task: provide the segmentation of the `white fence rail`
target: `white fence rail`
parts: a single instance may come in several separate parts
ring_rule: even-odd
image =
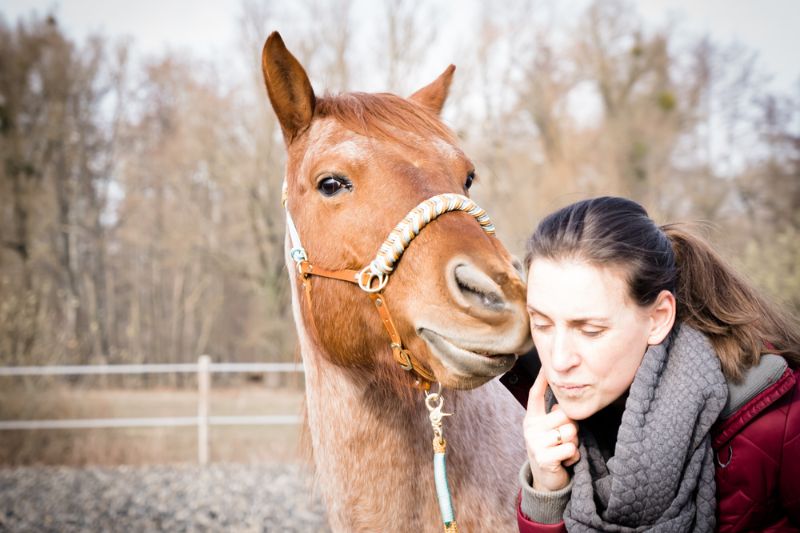
[[[88,419],[26,420],[0,421],[0,430],[77,429],[151,427],[175,427],[196,426],[198,430],[198,463],[207,464],[209,460],[209,426],[252,425],[291,425],[300,423],[299,415],[210,416],[209,411],[209,398],[212,373],[256,373],[303,372],[302,363],[213,363],[209,356],[200,356],[197,363],[177,364],[76,365],[56,366],[0,367],[0,376],[44,376],[179,373],[196,373],[198,377],[198,415],[193,417],[120,418]]]
[[[64,375],[93,375],[116,374],[145,374],[168,373],[199,373],[200,362],[197,363],[175,364],[131,364],[109,365],[29,366],[0,367],[0,376]],[[209,373],[255,373],[286,372],[303,372],[302,364],[288,363],[217,363],[209,362]]]

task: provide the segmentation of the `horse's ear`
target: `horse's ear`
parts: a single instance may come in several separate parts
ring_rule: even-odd
[[[453,76],[455,66],[451,64],[445,70],[436,80],[412,94],[409,99],[431,110],[436,114],[440,114],[449,91]]]
[[[314,111],[315,103],[315,96],[306,72],[298,61],[288,50],[278,32],[273,32],[266,40],[262,54],[262,69],[269,98],[281,126],[287,146],[310,125]]]

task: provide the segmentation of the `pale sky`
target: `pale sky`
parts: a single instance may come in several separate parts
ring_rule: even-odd
[[[796,86],[800,78],[800,10],[800,1],[796,0],[639,0],[638,4],[644,16],[652,20],[664,20],[669,16],[675,16],[691,30],[709,34],[725,43],[739,42],[757,51],[761,65],[774,77],[774,86],[781,90],[797,90]]]
[[[137,50],[156,53],[165,46],[191,50],[194,55],[219,61],[231,53],[235,39],[236,20],[240,5],[234,1],[208,0],[0,0],[0,12],[9,23],[36,10],[40,15],[54,8],[60,24],[69,34],[79,38],[96,31],[112,37],[133,36]],[[782,91],[796,91],[800,73],[800,0],[637,0],[638,9],[649,23],[658,24],[671,19],[679,21],[684,30],[706,32],[721,43],[739,42],[758,52],[761,68],[773,76],[773,88]],[[561,6],[585,6],[585,0],[562,0]],[[460,24],[453,18],[434,22],[441,27]],[[454,61],[450,58],[443,58],[443,65]],[[454,6],[460,3],[453,0]]]

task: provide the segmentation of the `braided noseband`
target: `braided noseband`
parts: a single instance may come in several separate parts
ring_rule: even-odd
[[[358,281],[362,290],[372,293],[381,291],[388,282],[389,275],[409,244],[421,231],[430,222],[446,212],[455,211],[463,211],[474,217],[488,234],[494,235],[495,231],[494,226],[486,212],[472,200],[462,195],[449,193],[445,193],[429,198],[410,211],[402,221],[398,223],[381,246],[375,259],[361,271]]]
[[[435,379],[433,375],[422,367],[408,350],[404,348],[396,327],[387,308],[383,291],[396,265],[410,243],[422,230],[428,224],[443,214],[452,211],[463,211],[475,218],[487,234],[494,235],[495,229],[488,215],[471,199],[463,195],[450,193],[440,194],[423,201],[409,212],[395,227],[381,246],[375,258],[366,266],[359,270],[342,270],[334,271],[313,265],[309,262],[307,252],[303,247],[297,230],[287,206],[287,184],[284,180],[282,202],[286,211],[287,223],[291,248],[289,254],[296,265],[298,274],[302,279],[308,301],[311,302],[311,291],[310,276],[319,276],[355,283],[369,295],[379,313],[391,340],[391,346],[395,360],[407,371],[414,371],[421,379],[422,388],[428,389]]]

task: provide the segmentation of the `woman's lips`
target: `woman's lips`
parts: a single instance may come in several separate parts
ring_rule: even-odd
[[[569,397],[579,397],[588,389],[588,385],[584,384],[554,384],[555,388],[563,395]]]

